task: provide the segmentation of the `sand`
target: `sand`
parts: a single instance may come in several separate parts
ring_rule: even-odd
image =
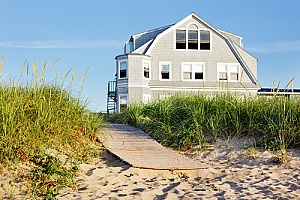
[[[208,164],[209,168],[200,170],[184,171],[167,171],[140,169],[132,168],[111,155],[106,154],[106,161],[99,160],[93,164],[83,164],[80,166],[82,171],[77,178],[78,191],[63,190],[57,199],[133,199],[228,199],[300,199],[300,150],[292,150],[288,151],[291,160],[285,165],[279,165],[273,162],[274,153],[259,148],[256,155],[252,155],[249,150],[241,148],[252,141],[243,138],[234,140],[230,143],[222,141],[215,142],[213,150],[203,151],[197,151],[196,148],[191,151],[185,152],[179,152],[199,162],[204,162]]]
[[[77,186],[76,191],[69,188],[64,188],[56,198],[60,200],[71,199],[82,199],[86,200],[99,199],[176,199],[300,199],[300,150],[287,150],[291,160],[286,164],[280,165],[273,162],[274,153],[261,149],[257,148],[256,154],[250,154],[250,151],[242,148],[247,143],[252,143],[249,139],[242,138],[234,140],[230,143],[222,141],[217,142],[206,151],[199,151],[195,148],[189,151],[179,152],[199,162],[203,162],[209,165],[207,169],[184,171],[173,171],[153,170],[132,168],[108,153],[104,155],[105,159],[97,159],[91,164],[80,164],[81,170],[76,178]],[[15,196],[15,200],[21,197]]]

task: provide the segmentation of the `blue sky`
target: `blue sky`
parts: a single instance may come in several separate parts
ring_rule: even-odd
[[[160,0],[143,1],[139,0],[89,0],[85,1],[73,0],[53,0],[49,1],[33,0],[0,0],[0,54],[6,54],[3,72],[1,76],[16,77],[26,58],[31,65],[35,59],[40,69],[49,58],[51,67],[59,59],[56,69],[62,74],[72,68],[76,68],[78,76],[83,75],[89,67],[89,72],[84,84],[83,94],[84,98],[89,100],[88,108],[97,111],[106,111],[106,98],[107,82],[114,79],[115,69],[115,56],[123,53],[123,46],[132,34],[175,23],[193,12],[212,25],[217,28],[242,36],[244,48],[258,59],[258,79],[261,87],[272,87],[274,81],[281,82],[281,87],[285,87],[289,78],[294,78],[294,88],[300,88],[300,14],[299,10],[300,0],[174,0],[170,1]]]

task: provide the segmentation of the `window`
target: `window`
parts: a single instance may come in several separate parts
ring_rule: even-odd
[[[218,80],[221,81],[238,81],[239,79],[239,65],[237,64],[219,64],[218,67]]]
[[[227,65],[220,65],[219,64],[218,69],[219,80],[224,81],[224,80],[228,80],[227,71]]]
[[[210,50],[210,31],[202,30],[200,30],[200,50]]]
[[[196,49],[197,51],[198,47],[198,31],[196,30],[188,30],[188,49]]]
[[[168,62],[160,62],[160,80],[171,80],[171,64]]]
[[[151,100],[151,95],[147,94],[143,94],[143,103],[146,104],[150,102]]]
[[[184,30],[177,30],[176,33],[176,49],[186,49],[186,31]]]
[[[119,78],[126,78],[127,76],[127,61],[119,61]]]
[[[230,80],[234,81],[238,81],[239,79],[239,75],[238,71],[239,71],[238,65],[234,65],[230,66]]]
[[[120,95],[119,98],[119,112],[120,112],[124,111],[127,107],[127,95]]]
[[[144,72],[143,75],[144,73],[144,78],[145,78],[149,79],[150,77],[150,62],[146,61],[143,62],[143,68]]]
[[[182,63],[182,79],[185,80],[204,80],[204,63]]]
[[[182,68],[183,74],[183,78],[184,80],[188,80],[192,79],[192,65],[190,64],[183,64]]]
[[[189,25],[188,25],[187,29],[180,29],[176,30],[176,49],[182,49],[201,50],[210,50],[211,43],[210,40],[210,31],[208,30],[200,30],[196,24],[191,24]]]

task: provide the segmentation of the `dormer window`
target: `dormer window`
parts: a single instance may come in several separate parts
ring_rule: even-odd
[[[181,49],[200,50],[210,50],[210,31],[208,30],[200,30],[196,24],[189,24],[186,29],[177,29],[176,32],[176,49]]]

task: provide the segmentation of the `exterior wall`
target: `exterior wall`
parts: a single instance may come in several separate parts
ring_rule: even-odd
[[[220,82],[218,79],[218,71],[217,66],[221,63],[226,63],[239,64],[239,62],[226,42],[211,29],[211,46],[210,50],[190,50],[176,49],[176,29],[185,28],[192,23],[197,24],[200,29],[205,29],[210,28],[193,17],[183,23],[174,25],[176,28],[168,30],[157,37],[158,40],[153,43],[150,49],[147,53],[148,55],[143,54],[144,50],[147,49],[147,44],[127,55],[119,56],[116,59],[118,64],[118,60],[127,59],[127,79],[117,79],[117,96],[122,95],[127,95],[128,104],[145,101],[145,97],[151,96],[151,100],[162,98],[172,95],[179,92],[183,93],[200,92],[212,93],[213,92],[222,92],[232,90],[236,93],[256,95],[258,87],[254,85],[245,72],[241,78],[242,84],[238,82]],[[190,81],[182,80],[182,62],[199,62],[204,63],[204,80]],[[240,37],[236,37],[231,34],[229,39],[234,40],[236,50],[240,55],[257,80],[257,72],[256,59],[241,48],[240,47]],[[171,80],[160,80],[160,62],[171,62]],[[143,64],[144,60],[151,63],[150,72],[150,79],[144,78],[144,68]],[[117,100],[117,109],[120,103]],[[242,72],[241,66],[239,74]],[[244,89],[249,87],[249,91]],[[118,73],[118,66],[116,72]]]
[[[241,41],[242,38],[233,34],[220,30],[219,30],[220,32],[232,41],[232,42],[240,47],[241,47],[242,44]]]
[[[151,63],[151,57],[140,54],[130,54],[128,55],[120,56],[116,58],[116,72],[119,73],[118,68],[118,61],[127,59],[127,78],[117,79],[117,103],[116,101],[117,106],[117,110],[119,110],[119,96],[129,95],[127,96],[127,100],[129,103],[142,102],[143,100],[143,95],[146,94],[151,95],[151,91],[149,86],[148,86],[150,79],[144,78],[144,67],[142,63],[147,62]],[[151,71],[151,67],[150,65],[150,69]],[[117,77],[119,77],[118,75],[117,73]],[[151,79],[151,74],[150,77]]]
[[[239,63],[238,61],[224,40],[217,35],[211,31],[211,50],[179,50],[175,49],[175,30],[170,32],[162,37],[160,39],[152,49],[150,53],[152,60],[152,70],[153,80],[158,80],[159,74],[159,61],[171,61],[172,69],[172,81],[181,81],[181,62],[205,62],[205,69],[204,74],[206,82],[217,82],[217,67],[218,63]],[[182,28],[186,28],[186,25],[193,23],[198,24],[200,28],[204,26],[197,21],[192,19],[180,26]],[[251,82],[249,78],[245,75],[243,78],[243,82]],[[251,67],[252,69],[256,68],[256,65]]]

